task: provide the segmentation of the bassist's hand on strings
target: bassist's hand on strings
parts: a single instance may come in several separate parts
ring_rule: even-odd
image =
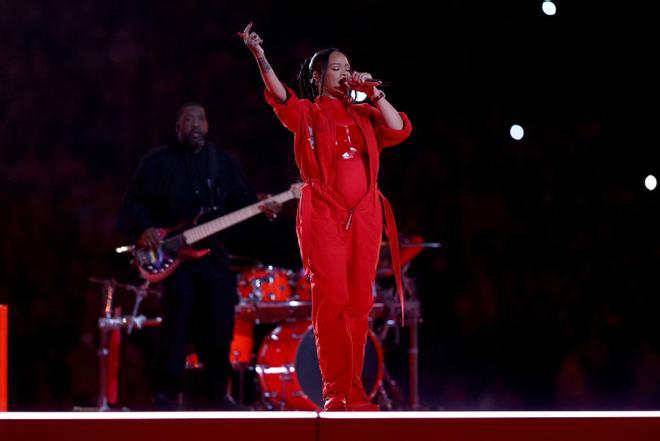
[[[282,208],[282,204],[276,201],[272,200],[271,201],[267,201],[262,204],[258,207],[271,221],[277,218],[277,214],[278,215]],[[268,198],[272,196],[271,194],[265,194],[261,193],[257,195],[259,200],[263,200]]]
[[[158,248],[162,241],[157,229],[152,227],[145,230],[140,237],[140,242],[145,246],[154,250]]]

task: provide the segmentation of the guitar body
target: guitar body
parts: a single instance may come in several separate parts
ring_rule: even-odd
[[[184,260],[197,259],[205,256],[211,251],[208,249],[196,249],[191,246],[186,244],[181,235],[177,233],[181,227],[169,229],[156,229],[163,243],[156,250],[146,247],[139,243],[139,247],[134,252],[134,262],[139,272],[144,279],[152,283],[158,283],[170,276]]]

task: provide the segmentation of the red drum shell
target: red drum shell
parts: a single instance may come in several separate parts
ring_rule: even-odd
[[[316,350],[315,339],[310,321],[299,321],[285,324],[274,329],[263,341],[258,352],[256,370],[264,396],[275,406],[282,406],[287,409],[317,411],[321,409],[323,404],[322,393],[322,385]],[[365,354],[365,360],[362,381],[370,400],[375,397],[382,382],[383,374],[383,359],[382,346],[373,333],[369,331]]]
[[[292,271],[271,266],[266,267],[255,267],[240,273],[237,280],[237,289],[241,301],[268,302],[283,302],[291,300],[292,296],[292,290],[289,282]]]

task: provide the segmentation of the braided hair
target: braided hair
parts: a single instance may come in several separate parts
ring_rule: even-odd
[[[316,52],[314,55],[308,58],[302,63],[298,76],[298,82],[300,97],[309,99],[313,101],[319,93],[317,85],[313,77],[313,72],[319,71],[321,75],[320,82],[321,91],[320,92],[321,96],[324,90],[322,90],[326,74],[330,55],[335,52],[340,50],[336,48],[326,48]]]

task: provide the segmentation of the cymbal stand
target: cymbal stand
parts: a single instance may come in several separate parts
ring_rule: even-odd
[[[94,278],[93,282],[102,284],[103,306],[103,311],[102,315],[98,320],[98,326],[100,333],[98,354],[99,358],[99,389],[96,407],[74,407],[74,411],[97,411],[101,412],[110,411],[107,392],[108,382],[107,376],[108,372],[108,366],[110,333],[113,329],[118,329],[110,324],[118,318],[113,316],[112,308],[115,289],[115,283],[114,279],[99,281]]]
[[[418,383],[419,361],[418,326],[422,321],[420,303],[417,297],[415,282],[407,273],[410,264],[406,264],[402,269],[402,275],[404,290],[408,295],[405,301],[405,324],[409,329],[408,361],[409,371],[409,392],[408,405],[410,409],[417,410],[422,408],[419,401],[419,390]],[[397,335],[395,337],[397,346],[399,343],[399,327],[401,308],[395,297],[394,287],[390,294],[385,296],[389,301],[389,313],[381,331],[378,336],[381,342],[384,342],[390,330],[393,329]],[[390,380],[390,386],[394,386],[394,390],[400,392],[394,381]],[[385,369],[385,380],[389,375]]]
[[[402,268],[402,276],[404,287],[404,291],[408,293],[410,297],[406,300],[405,309],[406,324],[409,326],[409,346],[408,351],[409,373],[409,405],[411,410],[418,410],[421,408],[419,400],[419,389],[418,385],[419,377],[419,360],[418,325],[422,322],[420,302],[417,297],[416,285],[414,279],[408,276],[409,263]]]
[[[412,308],[406,307],[407,322],[409,327],[409,347],[408,351],[409,371],[409,405],[412,410],[417,410],[421,408],[419,401],[418,376],[419,366],[418,326],[421,321],[421,316],[419,313],[419,302],[416,298],[409,301],[414,301],[416,307]]]
[[[136,297],[133,309],[131,315],[130,314],[131,320],[129,326],[128,324],[127,334],[131,335],[134,325],[137,325],[140,329],[141,325],[136,319],[137,315],[140,305],[143,300],[147,295],[148,291],[147,291],[150,284],[149,280],[145,280],[143,284],[137,287],[131,285],[128,289],[135,293]]]
[[[96,411],[103,412],[112,410],[109,405],[108,396],[108,376],[111,338],[112,332],[127,328],[129,334],[135,325],[140,329],[145,326],[159,326],[162,318],[148,319],[143,315],[136,315],[141,301],[147,295],[148,281],[139,287],[118,284],[114,279],[106,280],[90,279],[93,283],[101,283],[103,296],[103,314],[98,320],[98,327],[100,333],[98,354],[99,358],[99,390],[97,402],[97,407],[90,408],[82,407],[74,407],[74,411]],[[120,309],[116,308],[113,312],[114,291],[118,286],[136,292],[136,301],[131,315],[120,315]]]

